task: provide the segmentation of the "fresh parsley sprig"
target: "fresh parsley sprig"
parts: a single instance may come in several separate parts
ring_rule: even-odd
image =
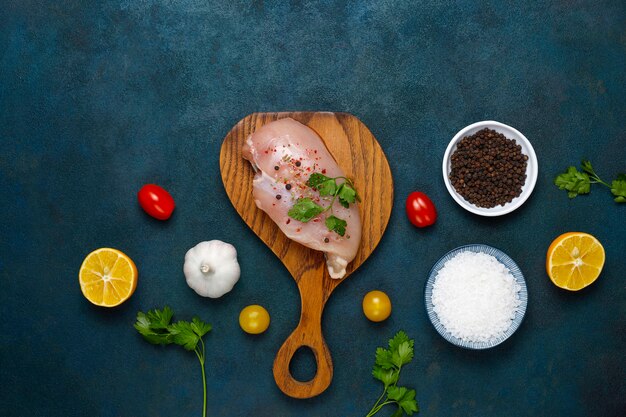
[[[414,340],[408,338],[405,332],[399,331],[393,338],[389,340],[387,349],[381,347],[377,348],[375,358],[375,364],[372,373],[374,377],[383,383],[384,387],[383,392],[366,416],[370,417],[374,415],[386,405],[394,404],[398,407],[391,417],[399,417],[405,414],[410,415],[418,411],[418,406],[415,398],[416,394],[415,390],[397,385],[402,367],[412,361],[414,354]]]
[[[333,197],[330,203],[327,207],[323,207],[307,197],[298,199],[292,208],[288,211],[288,215],[294,219],[306,223],[326,211],[333,211],[333,205],[337,199],[344,208],[349,208],[349,204],[361,201],[360,197],[355,189],[352,181],[345,177],[339,177],[331,178],[319,173],[312,173],[306,184],[311,188],[318,191],[320,197]],[[347,221],[332,215],[327,217],[325,223],[328,229],[335,232],[341,236],[345,236]],[[345,180],[340,184],[336,181],[341,179]]]
[[[626,203],[626,174],[623,173],[618,175],[616,179],[612,181],[611,187],[611,193],[615,196],[614,201],[618,203]]]
[[[353,182],[349,178],[343,177],[337,177],[331,178],[319,173],[313,173],[309,178],[307,185],[312,188],[317,190],[321,196],[333,196],[333,203],[336,198],[338,198],[341,205],[348,209],[350,203],[357,201],[361,201],[360,197],[356,191]],[[340,179],[345,180],[341,185],[336,182]]]
[[[137,320],[133,327],[150,343],[157,345],[164,345],[175,344],[180,346],[189,351],[194,351],[200,362],[202,373],[204,396],[203,417],[206,417],[206,410],[207,398],[205,368],[205,346],[202,337],[212,329],[211,325],[202,321],[197,317],[193,317],[191,322],[186,321],[170,322],[173,316],[173,312],[169,306],[165,306],[162,310],[155,309],[144,313],[140,311],[137,315]]]
[[[590,185],[591,183],[588,174],[578,171],[575,166],[570,166],[565,173],[558,175],[555,179],[554,183],[560,189],[568,191],[568,197],[573,198],[581,194],[588,194],[590,191]]]
[[[555,185],[559,187],[559,189],[567,191],[569,198],[573,198],[579,195],[588,194],[591,189],[591,185],[596,183],[601,184],[609,188],[614,196],[614,201],[618,203],[626,203],[626,173],[619,174],[615,180],[610,184],[603,181],[597,174],[588,160],[582,160],[581,165],[582,172],[573,166],[568,167],[567,171],[558,175],[554,181]]]

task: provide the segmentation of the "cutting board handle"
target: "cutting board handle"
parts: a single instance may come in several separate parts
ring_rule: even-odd
[[[282,392],[291,397],[303,399],[313,397],[320,394],[330,385],[333,375],[333,366],[330,352],[326,344],[322,333],[321,320],[324,306],[329,294],[325,294],[325,287],[321,281],[330,278],[323,276],[326,272],[324,263],[320,268],[313,268],[305,271],[297,281],[302,302],[300,322],[296,328],[286,340],[276,355],[273,367],[274,379]],[[302,382],[293,378],[289,369],[289,365],[296,351],[302,347],[307,347],[311,349],[314,355],[317,369],[315,376],[310,381]]]

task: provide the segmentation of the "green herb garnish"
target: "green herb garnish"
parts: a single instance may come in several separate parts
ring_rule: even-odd
[[[573,198],[579,195],[588,194],[591,189],[591,184],[598,183],[610,188],[612,194],[615,196],[614,201],[618,203],[626,203],[626,174],[619,174],[617,179],[613,180],[611,185],[601,180],[594,170],[589,160],[582,160],[581,165],[582,172],[573,166],[568,167],[567,171],[558,175],[553,182],[561,189],[567,191],[569,198]]]
[[[414,354],[414,340],[410,339],[403,331],[400,331],[388,342],[389,348],[387,349],[381,347],[377,348],[375,363],[372,373],[373,376],[384,384],[384,388],[383,392],[367,415],[365,417],[370,417],[374,415],[386,405],[395,404],[398,408],[391,417],[399,417],[405,414],[411,415],[419,410],[415,398],[416,394],[415,390],[399,386],[397,384],[402,367],[412,361]]]
[[[343,182],[339,188],[337,195],[339,199],[340,204],[346,208],[348,208],[349,204],[353,203],[357,200],[358,196],[355,189],[348,184]]]
[[[347,223],[346,221],[336,217],[333,215],[326,217],[325,223],[328,229],[335,232],[341,236],[344,236]]]
[[[557,176],[554,183],[561,189],[567,190],[569,198],[573,198],[580,194],[588,194],[590,191],[590,181],[589,177],[586,173],[578,171],[574,166],[570,166],[566,172]]]
[[[616,180],[613,180],[611,186],[611,193],[615,196],[614,201],[620,203],[626,203],[626,174],[619,174]]]
[[[173,316],[173,311],[167,305],[161,310],[156,309],[144,313],[140,311],[137,315],[137,321],[134,325],[135,329],[151,344],[160,345],[176,344],[189,351],[194,351],[200,361],[202,373],[204,394],[203,417],[206,417],[206,410],[207,398],[205,368],[205,348],[202,337],[212,329],[211,325],[202,321],[198,317],[194,317],[191,322],[181,321],[170,323]]]
[[[288,211],[288,215],[292,218],[300,221],[305,223],[309,221],[326,210],[314,202],[309,198],[302,198],[297,200],[296,204]]]
[[[336,196],[347,203],[353,203],[356,201],[361,201],[355,189],[352,181],[345,177],[337,177],[331,178],[319,173],[312,173],[306,184],[310,187],[317,190],[320,194],[320,196]],[[345,181],[341,185],[337,184],[337,179],[342,179]]]
[[[327,207],[322,207],[309,198],[300,198],[288,212],[289,216],[294,219],[305,223],[324,212],[329,210],[333,212],[333,204],[337,199],[344,208],[349,208],[349,204],[361,201],[359,196],[354,187],[353,183],[350,179],[343,177],[330,178],[320,173],[312,173],[305,185],[319,192],[320,197],[333,197],[330,203]],[[347,221],[332,215],[326,218],[325,223],[328,229],[335,232],[341,236],[345,236]],[[338,184],[336,181],[343,178],[344,183]]]
[[[320,196],[334,196],[337,192],[338,187],[335,179],[327,177],[322,174],[318,173],[313,173],[310,177],[306,184],[310,187],[315,189],[319,192]]]

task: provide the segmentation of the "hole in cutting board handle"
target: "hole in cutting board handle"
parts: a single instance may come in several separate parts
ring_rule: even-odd
[[[306,345],[300,347],[294,352],[289,365],[289,372],[294,379],[301,382],[309,382],[313,380],[317,372],[317,367],[315,355],[311,347]]]
[[[278,352],[275,359],[273,368],[274,378],[279,389],[288,396],[295,398],[310,398],[320,394],[330,385],[333,373],[330,353],[322,337],[312,337],[304,341],[306,335],[303,331],[302,322],[287,339]],[[295,378],[292,371],[305,380],[305,373],[300,370],[315,368],[315,375],[308,381],[301,381]],[[308,366],[309,360],[314,360],[315,366]],[[294,364],[292,366],[292,359],[297,356]]]

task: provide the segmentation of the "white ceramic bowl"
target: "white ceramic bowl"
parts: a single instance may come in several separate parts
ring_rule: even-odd
[[[499,216],[512,212],[523,204],[531,194],[536,184],[538,173],[538,161],[534,150],[531,144],[523,134],[514,128],[505,124],[494,121],[482,121],[470,125],[464,128],[457,133],[450,142],[444,154],[442,169],[444,182],[452,198],[463,208],[475,214],[483,216]],[[523,154],[528,156],[526,175],[526,180],[522,188],[522,194],[503,206],[498,206],[491,208],[485,208],[479,207],[465,200],[454,188],[449,179],[449,174],[451,170],[451,165],[450,158],[456,149],[458,143],[462,138],[472,135],[480,130],[488,128],[502,134],[509,139],[514,139],[521,147]]]

